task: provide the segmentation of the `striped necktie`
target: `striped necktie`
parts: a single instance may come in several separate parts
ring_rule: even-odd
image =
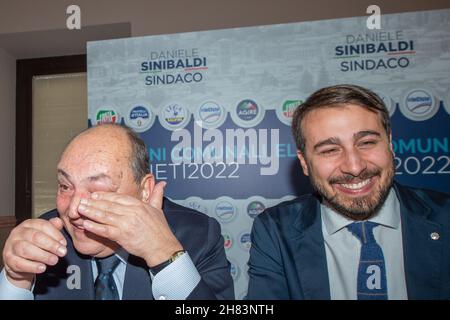
[[[120,261],[118,257],[114,253],[112,256],[105,258],[100,259],[95,259],[97,265],[98,271],[98,275],[94,285],[95,291],[95,300],[119,300],[119,297],[117,288],[113,278],[113,273]]]

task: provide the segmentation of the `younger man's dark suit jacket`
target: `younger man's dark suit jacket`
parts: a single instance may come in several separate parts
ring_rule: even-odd
[[[267,210],[255,219],[252,232],[252,247],[250,253],[248,299],[330,299],[330,291],[326,255],[322,230],[320,203],[316,196],[306,195],[292,201],[281,204]],[[395,184],[394,189],[399,200],[402,229],[404,265],[408,299],[450,299],[450,195],[427,190],[411,188]]]

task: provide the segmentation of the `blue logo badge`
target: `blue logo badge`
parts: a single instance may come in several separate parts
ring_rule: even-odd
[[[250,232],[246,232],[248,231],[241,233],[239,237],[240,247],[244,249],[245,250],[249,250],[251,246],[251,241]]]
[[[247,214],[252,218],[254,218],[266,209],[263,203],[259,201],[253,201],[247,205]]]
[[[259,108],[257,104],[253,100],[248,99],[244,100],[243,100],[237,105],[236,112],[239,118],[244,121],[249,122],[253,120],[257,117],[259,112]]]
[[[425,89],[416,89],[407,93],[402,104],[400,104],[400,109],[405,116],[411,120],[416,121],[423,121],[429,119],[434,116],[437,112],[439,107],[436,100],[431,92]]]
[[[215,211],[216,215],[220,221],[225,222],[229,222],[235,217],[236,213],[236,209],[234,205],[231,202],[227,201],[219,201],[215,206]]]
[[[154,117],[150,109],[143,104],[133,104],[130,108],[126,118],[125,117],[125,122],[127,126],[133,129],[137,132],[142,132],[146,131],[153,125],[154,121]]]

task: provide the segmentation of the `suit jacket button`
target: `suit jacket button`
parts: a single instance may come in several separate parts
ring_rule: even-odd
[[[430,235],[431,239],[434,240],[438,240],[440,237],[439,233],[436,232],[432,232]]]

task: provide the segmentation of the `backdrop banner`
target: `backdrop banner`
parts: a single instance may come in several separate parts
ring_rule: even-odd
[[[266,208],[311,191],[308,179],[302,175],[290,129],[293,111],[309,95],[319,88],[340,83],[350,83],[370,88],[379,94],[388,106],[393,124],[393,142],[397,180],[403,184],[450,192],[449,126],[450,110],[450,9],[442,10],[382,15],[380,30],[369,30],[365,24],[369,16],[341,19],[208,31],[89,42],[87,47],[88,71],[88,110],[90,126],[108,122],[123,123],[138,132],[148,145],[152,172],[157,180],[167,180],[166,196],[178,203],[193,208],[217,219],[221,224],[237,299],[245,297],[248,283],[247,266],[252,220]]]

